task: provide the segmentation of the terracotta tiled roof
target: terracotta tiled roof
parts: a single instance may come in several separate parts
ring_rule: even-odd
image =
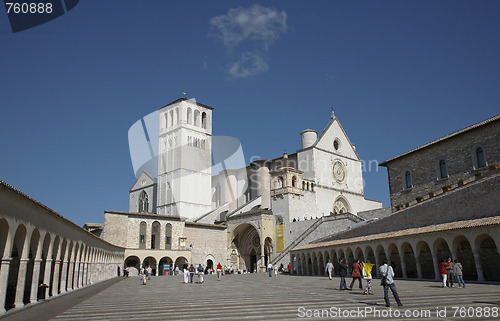
[[[336,240],[324,242],[305,245],[292,250],[293,251],[311,249],[345,244],[387,239],[436,232],[453,230],[496,225],[500,225],[500,216],[493,216],[495,217],[490,217],[470,220],[439,224],[422,227],[377,234],[373,234],[364,236],[345,239]]]
[[[432,145],[461,134],[471,130],[482,126],[500,119],[500,114],[480,122],[472,125],[460,130],[447,135],[426,144],[421,146],[399,155],[392,158],[381,163],[380,164],[379,166],[385,166],[390,162],[396,159],[400,158],[409,154],[425,148]]]

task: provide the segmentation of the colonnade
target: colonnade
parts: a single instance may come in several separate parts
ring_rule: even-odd
[[[19,191],[0,181],[0,314],[12,308],[19,308],[34,302],[63,294],[116,276],[118,267],[122,264],[124,256],[124,249],[104,241]]]
[[[342,257],[350,267],[355,260],[368,261],[376,265],[372,276],[378,276],[378,268],[386,258],[391,262],[397,278],[431,279],[436,280],[440,279],[439,264],[443,258],[451,257],[460,261],[463,266],[464,279],[479,281],[500,281],[500,272],[497,267],[500,266],[500,224],[496,224],[457,229],[452,229],[427,233],[397,232],[320,243],[307,245],[291,252],[292,267],[295,274],[306,275],[324,275],[326,263],[331,260],[335,267],[335,274],[338,275],[338,262]],[[486,218],[481,220],[492,220],[492,218]],[[500,221],[498,217],[494,219]]]

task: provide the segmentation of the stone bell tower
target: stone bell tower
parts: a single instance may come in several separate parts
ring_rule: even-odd
[[[211,210],[211,180],[212,112],[213,108],[196,102],[187,98],[181,98],[159,109],[160,115],[158,175],[158,197],[157,214],[181,217],[188,219],[193,219]]]

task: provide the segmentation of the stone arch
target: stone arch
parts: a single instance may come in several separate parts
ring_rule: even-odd
[[[500,255],[498,252],[498,248],[493,238],[488,234],[481,234],[475,239],[476,248],[479,252],[479,263],[482,267],[483,272],[484,280],[489,281],[500,281],[500,273],[497,268],[500,266]]]
[[[183,257],[184,256],[180,256],[176,258],[175,262],[175,266],[178,267],[182,271],[185,266],[187,266],[188,262],[187,258]]]
[[[452,242],[452,252],[457,256],[453,258],[458,260],[461,264],[463,268],[463,276],[464,280],[477,280],[478,277],[476,269],[473,251],[472,247],[467,237],[463,235],[456,235]]]
[[[387,252],[389,260],[390,260],[390,264],[393,268],[396,277],[401,278],[403,275],[401,263],[401,259],[399,251],[395,243],[390,243],[392,244],[389,244]]]
[[[212,269],[214,269],[215,265],[215,256],[211,254],[207,254],[204,259],[204,262],[205,268]]]
[[[27,243],[26,236],[27,238],[27,230],[24,224],[19,224],[14,235],[13,243],[11,248],[10,255],[11,259],[7,284],[6,298],[5,305],[5,309],[7,310],[14,307],[15,305],[20,304],[22,305],[20,301],[18,301],[19,298],[17,292],[18,278],[24,278],[24,276],[19,276],[20,266],[21,260],[27,256],[25,247]]]
[[[202,112],[201,117],[201,127],[205,129],[207,128],[207,116],[206,112]]]
[[[194,114],[194,126],[201,127],[200,111],[197,109],[195,109]]]
[[[292,178],[292,187],[296,188],[298,187],[297,184],[298,184],[297,181],[297,176],[294,175]]]
[[[318,275],[324,275],[326,273],[325,268],[326,265],[325,262],[322,251],[319,251],[318,254]]]
[[[420,266],[421,273],[421,277],[425,279],[433,279],[436,277],[435,274],[434,263],[431,249],[429,245],[426,241],[422,240],[417,243],[416,248],[416,257],[418,261],[418,265]]]
[[[362,250],[359,246],[357,247],[356,247],[353,253],[354,253],[354,260],[360,260],[360,262],[363,262],[364,260],[364,255]]]
[[[418,278],[418,272],[416,262],[416,257],[413,249],[410,243],[408,242],[403,242],[401,246],[401,252],[400,252],[405,265],[406,277],[409,278]]]
[[[124,268],[128,268],[129,270],[129,274],[132,276],[140,275],[139,274],[141,260],[136,256],[129,256],[125,259],[124,264]]]
[[[239,225],[233,230],[232,235],[231,247],[237,249],[237,254],[236,261],[239,262],[238,269],[245,269],[253,272],[258,267],[258,263],[264,253],[261,254],[261,237],[257,228],[252,222],[248,222]],[[264,266],[264,262],[261,262],[260,266]]]
[[[2,218],[0,218],[0,258],[7,257],[9,257],[10,251],[7,250],[10,246],[9,238],[10,234],[9,225],[6,219]]]
[[[151,267],[152,271],[151,275],[156,275],[157,265],[157,261],[155,257],[151,256],[147,256],[147,257],[143,259],[142,265],[142,269],[143,268]]]
[[[192,110],[189,106],[187,109],[187,124],[192,125],[193,123],[193,115]]]
[[[30,303],[31,293],[32,287],[32,283],[35,276],[34,273],[34,269],[35,259],[40,256],[39,249],[40,239],[40,235],[39,231],[36,227],[31,233],[30,241],[29,246],[28,260],[26,270],[25,283],[23,303],[25,304]],[[39,275],[37,272],[36,278],[37,280]],[[34,287],[34,291],[38,290]]]
[[[385,260],[389,258],[388,257],[384,248],[380,243],[375,249],[375,255],[377,259],[378,257],[378,261],[380,265],[383,265]]]
[[[348,247],[345,252],[346,254],[345,263],[349,265],[350,267],[354,263],[355,257],[354,259],[354,254],[351,248],[349,247]]]
[[[349,203],[346,198],[342,196],[338,196],[335,200],[333,204],[333,213],[334,213],[338,214],[351,212],[351,207]]]
[[[306,260],[306,275],[313,275],[312,270],[313,265],[312,262],[311,253],[307,253]]]
[[[159,260],[158,267],[158,275],[160,276],[169,274],[173,267],[173,262],[172,258],[168,256],[164,256]],[[168,265],[168,270],[164,268],[164,265]]]
[[[161,231],[161,225],[158,221],[154,221],[151,226],[151,249],[160,249]]]
[[[445,239],[441,238],[437,238],[434,242],[433,247],[435,252],[437,256],[438,262],[441,262],[441,260],[452,256],[448,243]]]

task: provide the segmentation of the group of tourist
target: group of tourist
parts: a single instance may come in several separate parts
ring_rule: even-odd
[[[340,285],[339,290],[351,290],[357,279],[360,290],[364,290],[363,294],[372,295],[372,272],[374,264],[371,264],[369,260],[361,263],[359,259],[355,261],[350,269],[352,278],[351,285],[347,287],[345,279],[348,276],[349,266],[342,257],[339,262],[339,267]],[[389,289],[390,289],[399,307],[403,305],[399,297],[394,281],[394,269],[388,264],[388,260],[384,260],[384,265],[380,266],[379,270],[381,277],[381,284],[384,288],[384,298],[387,307],[390,307],[390,302],[388,294]],[[333,275],[334,267],[330,259],[325,267],[325,271],[328,272],[329,278],[331,281]],[[362,282],[362,278],[366,280],[366,287],[363,289]]]
[[[451,257],[443,258],[441,263],[439,264],[439,268],[442,279],[442,287],[445,288],[450,287],[454,287],[454,280],[456,276],[456,279],[458,284],[458,288],[465,288],[465,284],[463,278],[463,267],[457,258],[453,261]]]

